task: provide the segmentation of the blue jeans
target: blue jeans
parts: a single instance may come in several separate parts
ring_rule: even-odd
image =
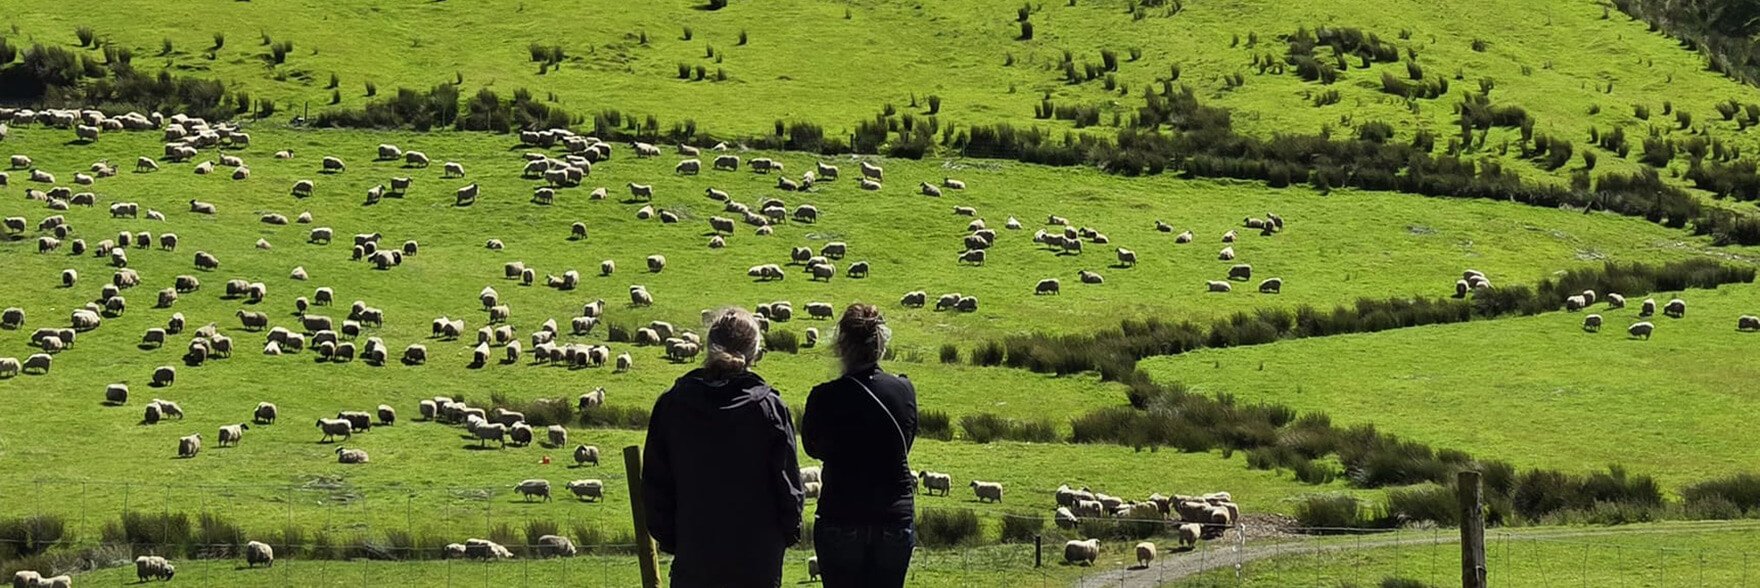
[[[898,588],[904,585],[915,542],[915,533],[913,525],[859,526],[847,526],[819,523],[814,528],[814,546],[825,588],[867,587],[880,588]]]

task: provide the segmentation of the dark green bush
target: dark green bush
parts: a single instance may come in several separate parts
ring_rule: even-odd
[[[925,547],[934,548],[956,547],[975,544],[981,539],[979,517],[972,509],[958,508],[919,509],[916,524],[918,543]]]
[[[1454,490],[1445,486],[1428,485],[1404,489],[1395,489],[1388,493],[1387,517],[1396,525],[1427,522],[1450,527],[1459,525],[1459,502]]]
[[[952,440],[953,434],[950,418],[946,412],[931,409],[919,412],[918,419],[919,436],[926,438],[944,441]]]
[[[1356,498],[1348,495],[1314,495],[1296,504],[1295,519],[1307,532],[1317,534],[1328,534],[1369,527],[1362,505]]]
[[[1760,510],[1760,475],[1749,473],[1741,473],[1692,484],[1681,490],[1681,494],[1684,505],[1689,508],[1725,510],[1727,505],[1734,508],[1743,515]]]
[[[1002,518],[1001,541],[1005,543],[1029,543],[1043,531],[1045,523],[1044,515],[1036,513],[1032,514],[1009,513]]]
[[[76,27],[75,33],[80,43],[80,47],[96,47],[95,32],[90,26],[82,26]]]
[[[36,515],[0,520],[0,562],[31,557],[44,552],[57,545],[72,539],[67,533],[65,521],[57,515]]]
[[[939,356],[941,363],[948,364],[955,364],[959,362],[960,355],[958,347],[951,343],[946,343],[940,346],[939,352]]]
[[[764,333],[764,342],[766,351],[781,352],[793,354],[797,353],[799,348],[799,337],[792,331],[774,329]]]

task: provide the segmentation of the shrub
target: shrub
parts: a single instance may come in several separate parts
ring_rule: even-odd
[[[1476,38],[1472,40],[1471,45],[1472,50],[1476,52],[1485,52],[1488,47],[1488,43],[1481,39]]]
[[[271,63],[277,65],[285,63],[287,54],[291,53],[294,47],[292,41],[283,41],[279,42],[275,42],[270,45],[270,50],[269,59]]]
[[[959,362],[959,351],[957,346],[951,343],[944,343],[939,350],[939,355],[941,363],[948,364],[955,364]]]
[[[748,41],[748,36],[747,31],[742,29],[739,33],[737,45],[742,46],[747,45]]]
[[[162,56],[171,55],[174,51],[173,41],[168,37],[162,39],[161,51],[159,55]],[[0,61],[0,64],[4,64],[4,61]]]
[[[1009,513],[1004,515],[1001,531],[1001,541],[1005,543],[1026,543],[1031,542],[1044,530],[1045,520],[1043,515],[1038,513],[1030,514]]]
[[[1020,32],[1016,40],[1032,40],[1034,37],[1034,25],[1029,21],[1022,20],[1019,24]]]
[[[1741,473],[1693,484],[1683,489],[1681,494],[1684,505],[1690,509],[1723,509],[1727,505],[1736,509],[1738,513],[1745,515],[1752,511],[1760,510],[1760,476],[1750,473]]]
[[[539,539],[546,535],[562,535],[560,525],[553,520],[541,519],[527,520],[524,526],[524,544],[534,546],[539,544]]]
[[[328,85],[327,84],[326,89],[337,89],[340,83],[339,76],[334,72],[330,74]]]
[[[633,331],[628,324],[619,322],[612,322],[606,321],[607,336],[608,342],[616,342],[629,343],[634,341],[633,335]]]
[[[1640,104],[1634,104],[1633,108],[1634,110],[1634,117],[1640,120],[1648,120],[1650,117],[1650,110],[1648,106]]]
[[[955,547],[975,544],[980,538],[980,529],[979,518],[973,510],[964,508],[919,509],[916,525],[917,537],[921,545],[931,548]]]
[[[375,83],[371,81],[364,82],[366,97],[372,97],[376,96],[377,92],[377,87]]]
[[[210,50],[213,51],[217,51],[223,48],[225,44],[226,37],[224,32],[214,32],[212,36],[214,43]]]
[[[1327,534],[1368,527],[1361,503],[1350,495],[1334,494],[1309,496],[1296,504],[1295,517],[1298,522],[1308,533]]]
[[[694,33],[691,27],[685,26],[682,31],[681,40],[685,41],[689,41],[693,39]]]
[[[765,331],[764,336],[765,349],[774,352],[797,353],[799,348],[799,338],[793,331],[779,330]]]
[[[198,528],[196,534],[191,538],[190,557],[211,558],[228,558],[237,556],[245,540],[245,534],[239,525],[217,514],[204,512],[198,516]]]
[[[76,27],[75,33],[80,43],[80,47],[96,47],[95,32],[90,26],[82,26]]]
[[[953,431],[950,418],[946,412],[938,410],[924,410],[919,413],[918,422],[919,436],[942,441],[950,441],[953,437]]]
[[[333,90],[331,99],[329,104],[333,105],[340,104],[341,100],[340,90]]]
[[[618,405],[606,405],[580,414],[578,421],[581,426],[638,430],[646,429],[650,416],[648,408]],[[601,459],[608,459],[602,455]]]
[[[729,0],[708,0],[707,7],[708,10],[718,10],[727,6]]]
[[[927,97],[928,107],[928,114],[934,115],[939,113],[941,106],[941,97],[932,94]]]
[[[1008,420],[996,415],[987,413],[983,414],[962,416],[959,422],[967,440],[978,443],[988,443],[1005,437],[1009,428]]]
[[[572,399],[556,398],[539,398],[527,400],[513,400],[508,398],[505,392],[495,391],[490,394],[490,409],[499,408],[524,414],[527,423],[536,428],[567,424],[575,419],[575,407]]]
[[[1458,499],[1453,489],[1436,485],[1427,485],[1413,488],[1391,490],[1388,495],[1387,517],[1396,525],[1429,522],[1444,526],[1456,526],[1460,523]]]
[[[0,562],[30,557],[42,553],[59,544],[72,540],[66,532],[65,520],[56,515],[35,515],[24,517],[0,520]]]

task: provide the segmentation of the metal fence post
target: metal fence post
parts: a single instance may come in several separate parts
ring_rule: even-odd
[[[645,499],[642,489],[642,464],[641,447],[636,445],[624,447],[624,458],[630,498],[630,505],[635,536],[638,562],[641,572],[643,588],[660,588],[660,583],[656,548],[648,530],[645,508]]]

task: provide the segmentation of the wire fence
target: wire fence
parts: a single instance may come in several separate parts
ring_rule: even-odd
[[[399,485],[363,487],[322,480],[289,485],[197,485],[51,481],[0,483],[0,578],[26,564],[50,573],[86,572],[82,585],[137,582],[131,561],[137,554],[165,555],[177,563],[179,583],[222,586],[328,586],[332,585],[439,586],[640,585],[626,497],[586,503],[559,489],[551,502],[527,501],[511,489]],[[1441,587],[1459,583],[1461,559],[1457,529],[1402,530],[1294,527],[1278,520],[1249,517],[1237,525],[1207,525],[1195,547],[1183,545],[1179,520],[1102,517],[1060,527],[1049,514],[925,506],[919,516],[961,514],[977,520],[977,533],[919,546],[912,559],[910,586],[1374,586],[1395,578]],[[1487,564],[1492,585],[1631,586],[1760,586],[1752,565],[1760,548],[1760,521],[1583,528],[1490,529],[1486,537]],[[506,545],[516,557],[504,561],[446,557],[445,545],[481,537]],[[1091,566],[1064,562],[1064,541],[1091,536],[1102,538],[1101,555]],[[240,549],[249,540],[271,544],[278,554],[273,568],[248,569]],[[579,550],[573,557],[548,557],[535,542],[540,533],[569,537]],[[806,543],[788,553],[785,573],[791,582],[807,580],[806,559],[812,555],[809,530]],[[56,519],[53,538],[15,523],[33,515]],[[1156,543],[1155,560],[1139,566],[1134,547],[1139,540]],[[919,527],[920,540],[937,531]],[[54,542],[54,548],[39,554],[43,542]]]

